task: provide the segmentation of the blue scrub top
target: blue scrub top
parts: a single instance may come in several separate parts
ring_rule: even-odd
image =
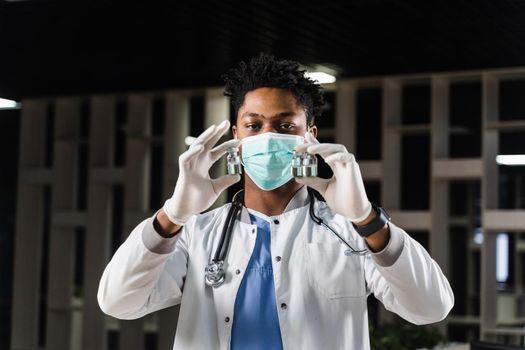
[[[254,350],[282,349],[282,343],[276,304],[271,254],[271,246],[270,225],[267,221],[250,213],[251,223],[257,225],[257,235],[254,249],[236,297],[233,320],[231,344],[231,350],[247,349]]]

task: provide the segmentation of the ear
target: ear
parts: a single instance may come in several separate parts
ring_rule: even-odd
[[[237,130],[236,125],[233,125],[231,128],[233,136],[234,136],[234,139],[237,139]]]
[[[317,137],[317,128],[314,124],[312,127],[311,125],[308,129],[308,132],[312,133],[312,134],[316,139]]]

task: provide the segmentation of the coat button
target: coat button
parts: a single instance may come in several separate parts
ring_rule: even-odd
[[[287,304],[285,303],[281,303],[281,309],[286,310],[287,308]]]
[[[254,227],[251,232],[252,232],[253,235],[256,231]]]
[[[238,268],[235,272],[238,276],[241,272]]]
[[[279,224],[279,220],[276,219],[272,222],[274,222],[274,224],[278,225]]]
[[[227,324],[230,320],[230,318],[229,317],[225,317],[225,321]]]
[[[276,256],[275,260],[278,262],[280,262],[282,258],[280,257],[282,256]]]

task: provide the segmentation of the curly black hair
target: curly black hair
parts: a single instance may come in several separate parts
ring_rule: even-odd
[[[229,96],[236,115],[239,109],[243,104],[246,93],[262,87],[271,87],[282,88],[290,91],[297,99],[299,103],[306,111],[307,122],[309,126],[313,125],[316,117],[321,115],[324,102],[322,86],[311,79],[305,76],[305,70],[301,70],[298,62],[287,60],[277,60],[273,55],[262,53],[258,57],[252,58],[247,63],[243,61],[239,63],[238,67],[230,69],[227,73],[222,76],[225,82],[224,95]]]

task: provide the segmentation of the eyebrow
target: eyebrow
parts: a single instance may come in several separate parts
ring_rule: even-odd
[[[267,118],[264,115],[253,112],[245,112],[241,117],[241,118],[250,117],[257,117],[265,119]],[[288,112],[281,112],[277,114],[270,118],[281,118],[286,117],[293,116],[296,114],[290,111],[286,111]]]

